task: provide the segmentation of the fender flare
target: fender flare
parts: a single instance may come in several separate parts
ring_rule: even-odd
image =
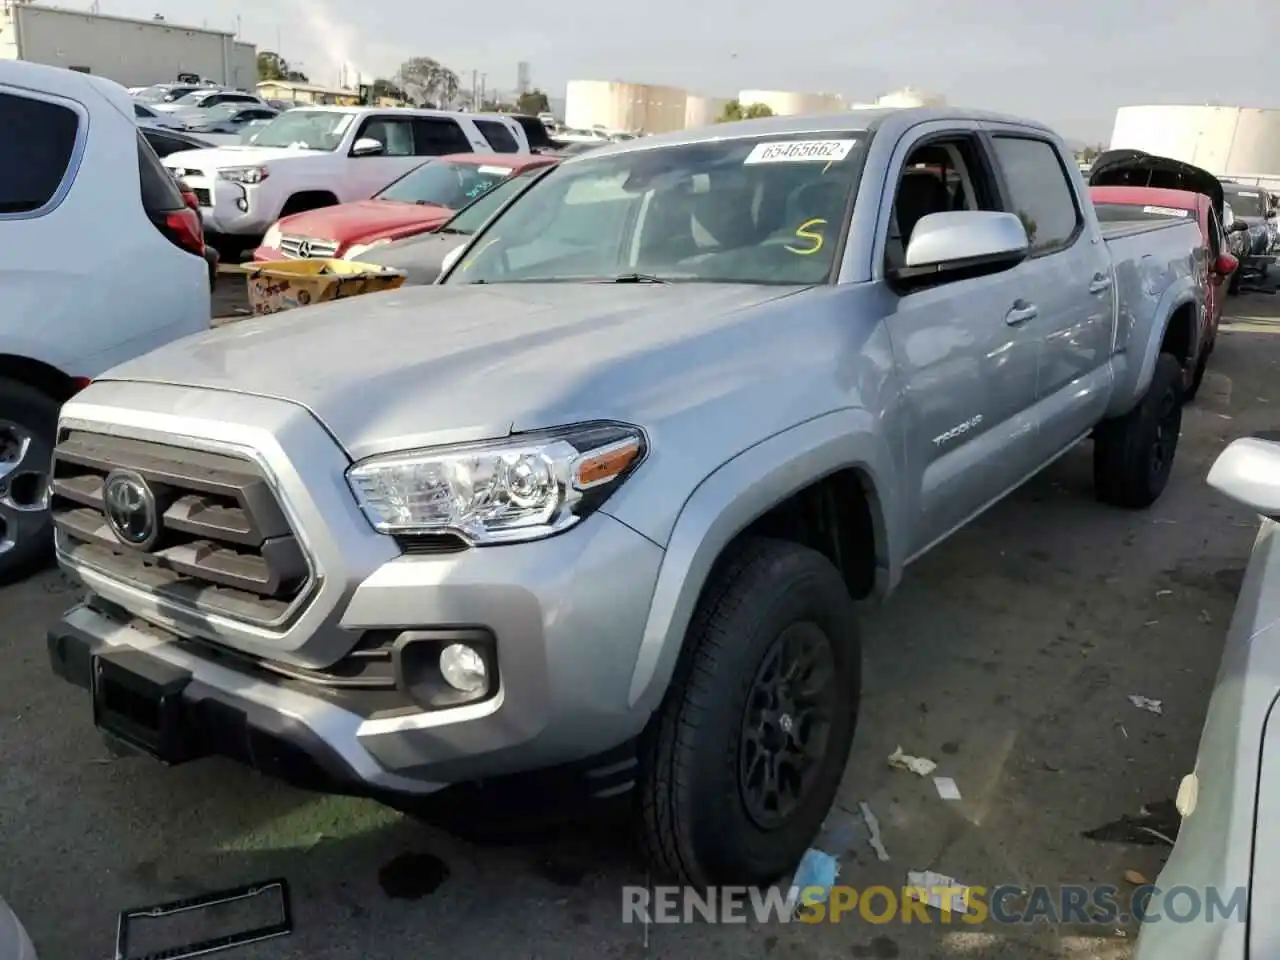
[[[1180,278],[1167,289],[1153,312],[1153,316],[1159,320],[1151,324],[1142,342],[1141,365],[1134,376],[1131,388],[1117,391],[1114,403],[1107,416],[1119,416],[1128,412],[1143,396],[1151,383],[1161,346],[1174,314],[1185,305],[1191,305],[1195,310],[1203,311],[1204,307],[1202,295],[1195,279],[1189,276]],[[1192,357],[1196,356],[1199,347],[1200,327],[1198,323],[1193,331]]]
[[[878,590],[887,591],[905,560],[900,554],[893,488],[885,481],[894,474],[890,446],[877,430],[880,421],[867,410],[847,408],[817,417],[774,435],[725,462],[701,482],[685,502],[675,522],[658,575],[643,636],[632,672],[628,706],[646,713],[656,709],[664,695],[698,599],[715,562],[740,531],[783,500],[820,479],[847,467],[859,470],[864,477],[875,537]]]

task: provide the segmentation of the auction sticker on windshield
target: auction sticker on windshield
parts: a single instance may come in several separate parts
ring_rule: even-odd
[[[1190,211],[1183,209],[1149,205],[1142,208],[1144,213],[1173,217],[1184,218],[1189,216]]]
[[[511,173],[511,169],[505,167],[485,165],[481,165],[478,169],[480,173],[490,175],[504,177]]]
[[[758,143],[743,161],[745,165],[781,162],[811,162],[830,163],[840,161],[847,157],[856,143],[852,138],[832,140],[778,141]]]

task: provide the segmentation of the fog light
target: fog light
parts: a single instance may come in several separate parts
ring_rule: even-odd
[[[455,643],[447,646],[441,651],[439,663],[441,674],[447,683],[458,691],[465,693],[477,693],[483,689],[487,681],[487,670],[484,658],[473,648],[465,644]]]
[[[236,199],[236,205],[239,210],[244,213],[247,213],[249,209],[249,204],[246,197],[241,197]]]

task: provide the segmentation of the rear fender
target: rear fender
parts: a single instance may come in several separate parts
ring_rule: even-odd
[[[1204,326],[1204,296],[1198,280],[1194,276],[1182,275],[1167,287],[1157,300],[1146,290],[1119,290],[1123,303],[1131,304],[1130,330],[1127,348],[1116,357],[1116,386],[1106,413],[1108,418],[1124,415],[1136,405],[1145,394],[1151,382],[1163,340],[1175,313],[1185,305],[1190,305],[1195,313],[1193,328],[1191,357],[1196,357]]]
[[[631,680],[629,707],[646,712],[656,709],[664,695],[698,599],[713,565],[727,546],[750,523],[793,494],[824,477],[846,468],[859,469],[865,479],[876,544],[877,592],[886,593],[898,579],[905,559],[899,547],[906,539],[901,535],[895,489],[888,481],[894,474],[889,446],[877,431],[877,418],[863,409],[845,409],[818,417],[770,437],[720,466],[695,489],[677,517],[660,570],[648,619]]]

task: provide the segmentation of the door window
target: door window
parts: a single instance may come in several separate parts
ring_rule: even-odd
[[[366,138],[374,139],[383,144],[384,148],[381,157],[407,157],[415,155],[414,144],[414,132],[411,121],[405,119],[382,117],[374,117],[367,120],[356,137],[356,141]]]
[[[456,121],[442,117],[428,117],[413,119],[416,156],[439,156],[457,153],[473,153],[471,144],[465,133]]]
[[[519,151],[519,146],[516,140],[509,130],[500,121],[477,119],[473,121],[493,149],[501,153],[515,153]]]
[[[26,214],[39,210],[54,199],[67,176],[77,139],[80,118],[72,109],[44,100],[0,92],[0,196],[0,214]]]
[[[996,156],[1005,180],[1013,210],[1021,219],[1027,232],[1032,256],[1048,254],[1068,247],[1082,230],[1084,221],[1075,199],[1065,167],[1055,147],[1048,141],[1022,136],[995,136],[993,140]]]

